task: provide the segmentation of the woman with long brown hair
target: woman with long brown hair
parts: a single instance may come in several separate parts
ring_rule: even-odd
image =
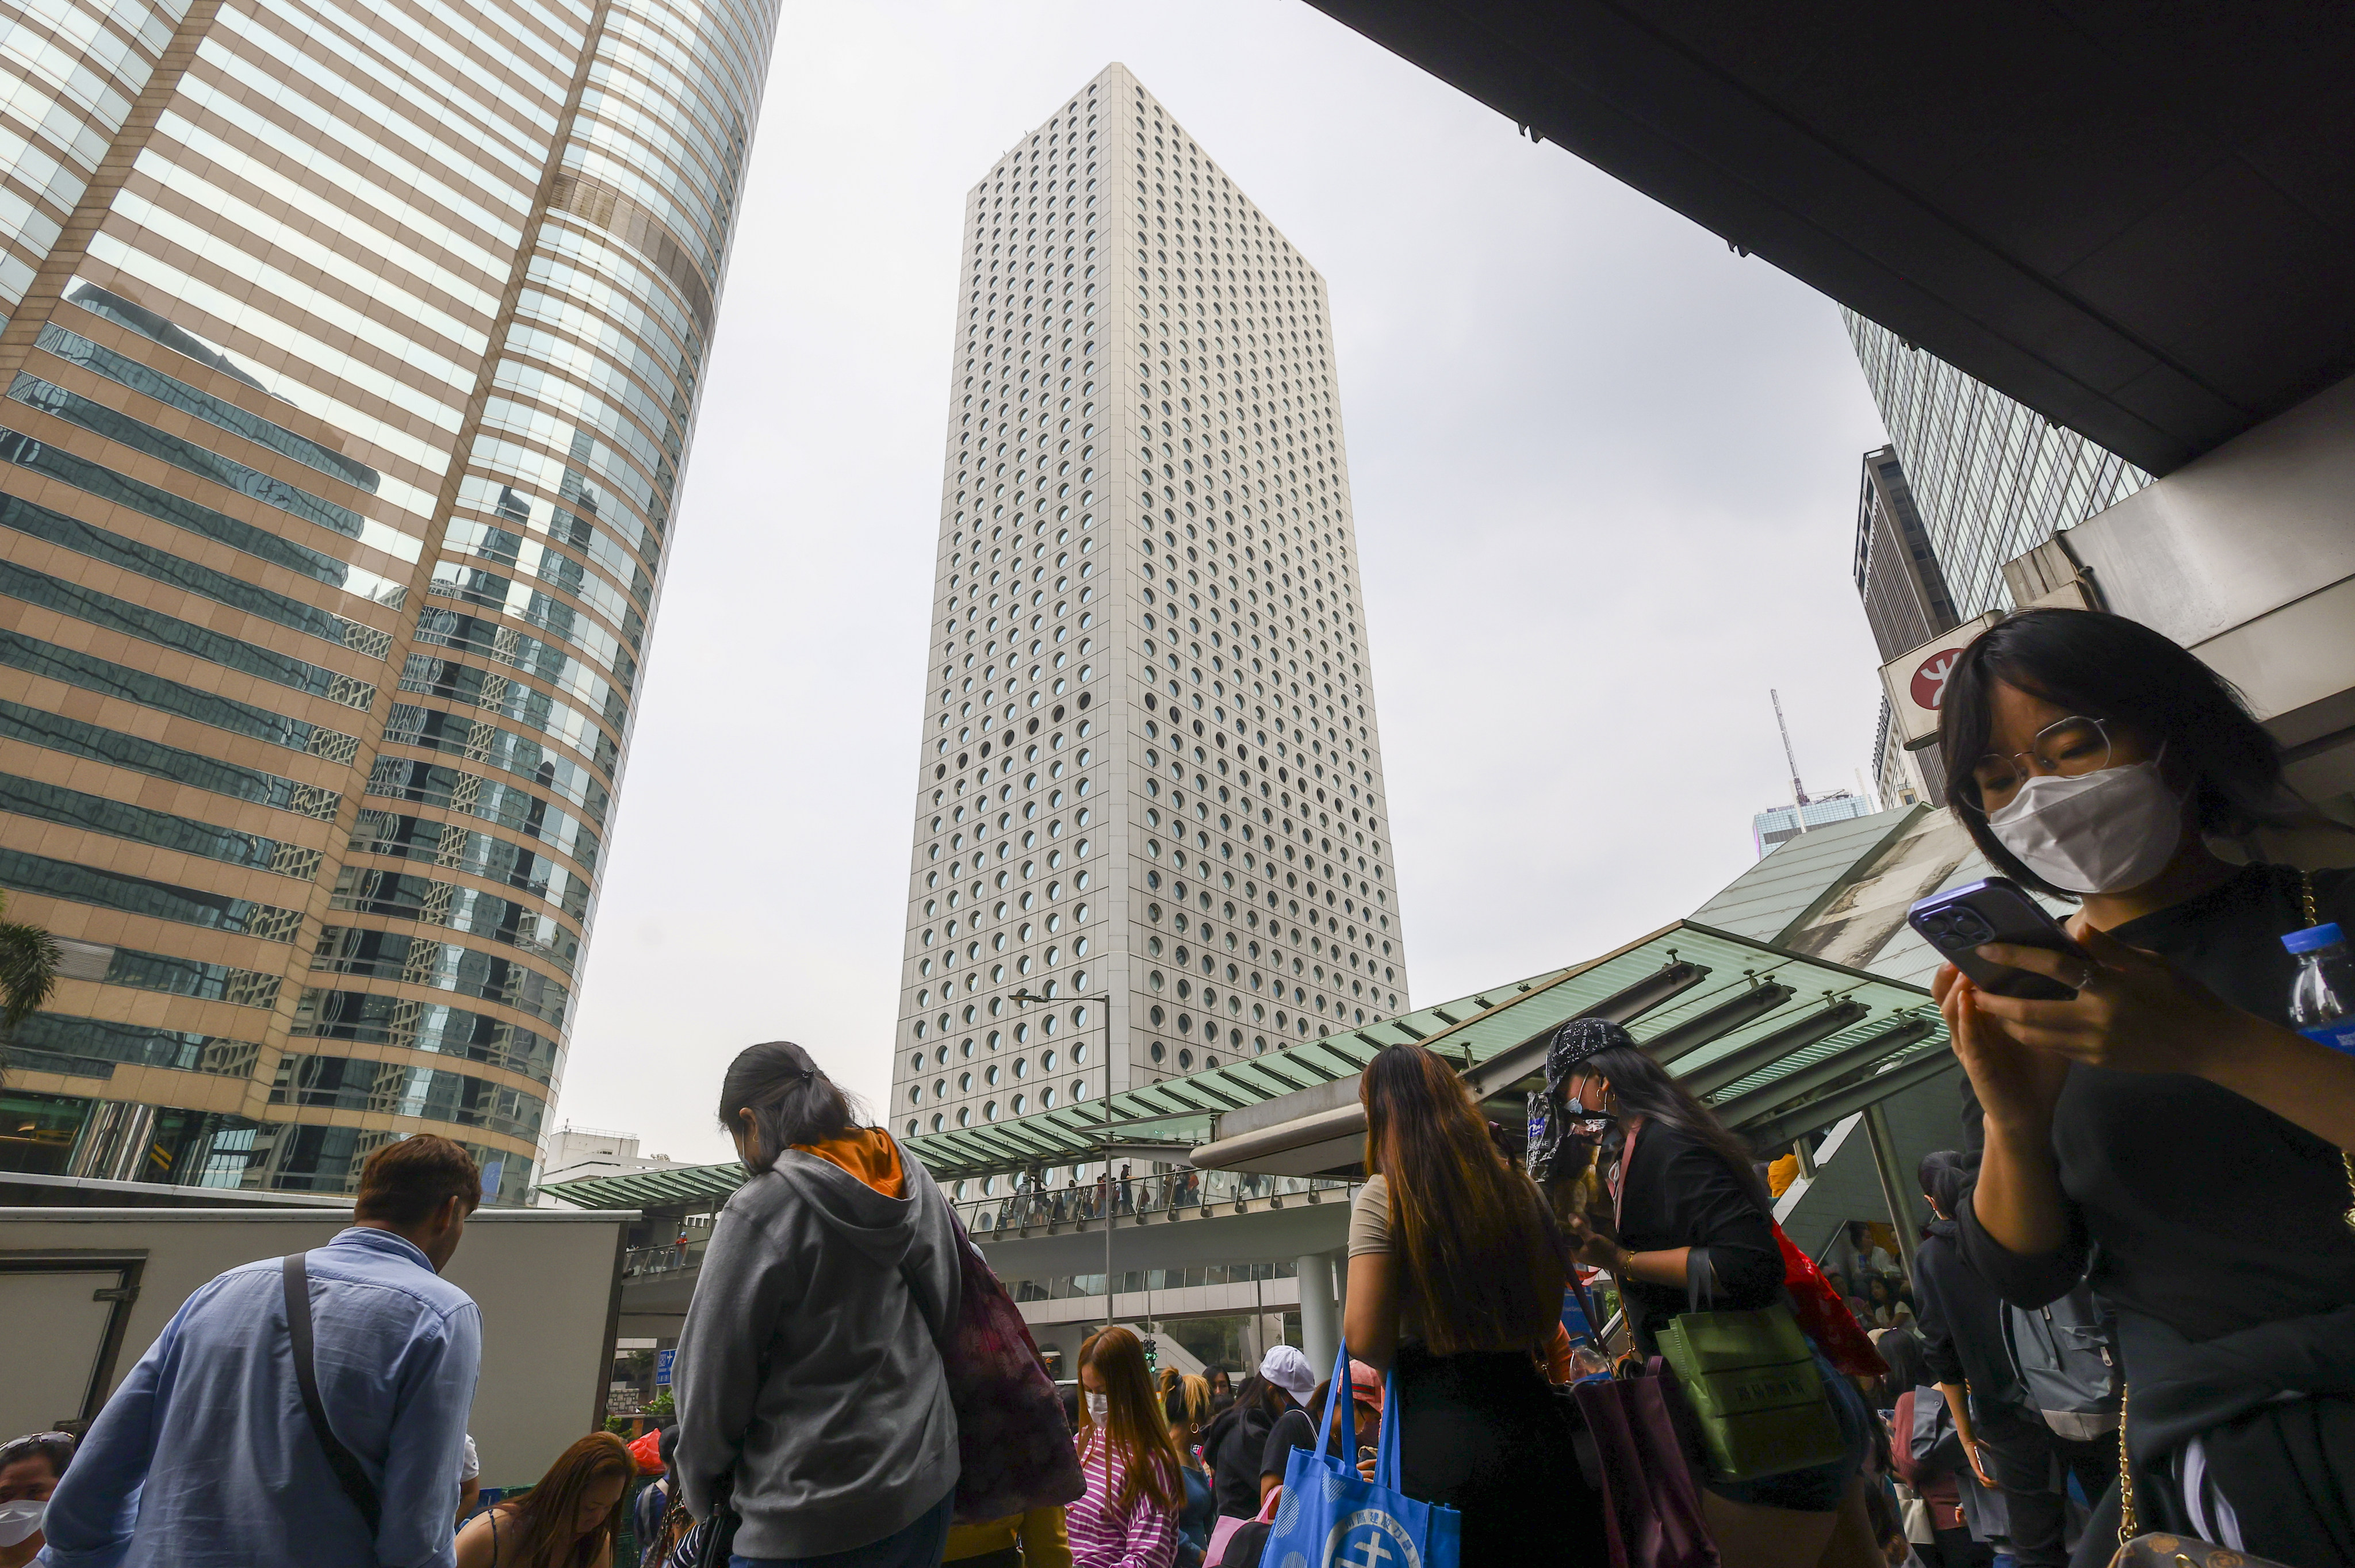
[[[1567,1278],[1561,1241],[1537,1187],[1497,1147],[1472,1095],[1446,1061],[1418,1045],[1385,1048],[1362,1072],[1360,1093],[1367,1117],[1366,1179],[1351,1213],[1346,1332],[1351,1355],[1391,1375],[1391,1397],[1399,1401],[1401,1491],[1461,1511],[1464,1562],[1535,1564],[1604,1563],[1609,1555],[1599,1499],[1583,1484],[1568,1424],[1544,1380],[1540,1360],[1559,1325]]]
[[[1180,1463],[1147,1368],[1141,1341],[1130,1329],[1112,1325],[1088,1339],[1078,1358],[1083,1405],[1077,1440],[1087,1490],[1067,1509],[1067,1526],[1074,1568],[1172,1568],[1178,1544],[1178,1517],[1185,1501]]]
[[[470,1521],[455,1541],[457,1568],[611,1568],[615,1542],[636,1465],[624,1442],[613,1433],[597,1432],[580,1438],[559,1456],[537,1485],[520,1497],[496,1504]]]

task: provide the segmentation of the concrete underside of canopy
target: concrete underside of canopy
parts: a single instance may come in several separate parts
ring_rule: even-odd
[[[2080,5],[2070,0],[2001,0],[1968,6],[1698,5],[1646,0],[1310,0],[1313,5],[1552,142],[2016,400],[2160,475],[2310,397],[2355,368],[2355,267],[2345,173],[2351,141],[2344,85],[2355,55],[2355,6]]]
[[[1796,1244],[1811,1256],[1821,1256],[1846,1222],[1887,1221],[1917,1228],[1928,1216],[1914,1177],[1922,1157],[1934,1150],[1960,1148],[1964,1143],[1961,1115],[1965,1081],[1955,1069],[1880,1102],[1892,1137],[1898,1174],[1902,1178],[1897,1214],[1891,1212],[1881,1186],[1869,1136],[1859,1117],[1838,1125],[1817,1154],[1817,1175],[1785,1193],[1775,1208],[1778,1221]]]
[[[1314,1195],[1294,1194],[1118,1218],[1113,1231],[1113,1267],[1116,1272],[1259,1263],[1292,1263],[1305,1255],[1336,1251],[1346,1244],[1349,1195],[1336,1189]],[[1105,1263],[1104,1222],[1092,1219],[975,1236],[993,1270],[1007,1280],[1100,1273]],[[677,1335],[700,1270],[691,1267],[626,1277],[623,1283],[620,1335],[624,1338]]]

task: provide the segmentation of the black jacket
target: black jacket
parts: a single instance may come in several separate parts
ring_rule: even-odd
[[[1720,1309],[1749,1310],[1781,1298],[1785,1269],[1770,1216],[1757,1206],[1722,1155],[1700,1139],[1665,1124],[1646,1122],[1635,1136],[1635,1157],[1625,1176],[1619,1214],[1619,1243],[1633,1252],[1646,1252],[1697,1246],[1708,1248],[1719,1283],[1713,1304]],[[1638,1344],[1648,1352],[1657,1351],[1656,1329],[1688,1308],[1686,1287],[1629,1279],[1621,1286],[1630,1325]]]
[[[1219,1416],[1205,1433],[1204,1456],[1212,1472],[1216,1509],[1220,1516],[1250,1519],[1261,1510],[1260,1467],[1266,1441],[1278,1418],[1254,1399],[1247,1404],[1239,1403]]]
[[[1917,1326],[1930,1375],[1938,1382],[1968,1384],[1974,1419],[1983,1423],[2000,1413],[2025,1410],[2026,1399],[2003,1333],[2003,1302],[1992,1285],[1969,1267],[1959,1251],[1955,1221],[1934,1221],[1917,1253],[1914,1281]]]
[[[2340,1151],[2284,1118],[2200,1077],[2072,1066],[2055,1106],[2051,1139],[2071,1233],[2051,1254],[2016,1254],[1994,1241],[1965,1203],[1957,1239],[1969,1264],[2010,1302],[2031,1307],[2055,1300],[2083,1276],[2115,1307],[2130,1391],[2126,1434],[2137,1468],[2143,1527],[2189,1531],[2191,1520],[2171,1499],[2168,1457],[2195,1434],[2205,1436],[2208,1477],[2233,1502],[2251,1554],[2289,1563],[2355,1561],[2355,1237],[2341,1217],[2350,1200]],[[2115,928],[2113,938],[2160,955],[2229,1004],[2283,1025],[2296,964],[2280,946],[2281,934],[2306,926],[2294,869],[2258,864],[2206,894]],[[2330,869],[2312,875],[2321,919],[2355,926],[2355,874]]]

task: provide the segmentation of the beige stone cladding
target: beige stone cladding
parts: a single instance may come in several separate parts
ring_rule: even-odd
[[[1113,64],[1007,151],[966,197],[890,1119],[902,1135],[978,1126],[1076,1104],[1406,1010],[1406,971],[1324,279],[1130,72]]]

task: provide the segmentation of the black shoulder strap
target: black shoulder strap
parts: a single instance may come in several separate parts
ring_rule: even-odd
[[[311,1306],[305,1253],[296,1253],[282,1260],[285,1311],[293,1349],[293,1358],[305,1412],[326,1460],[340,1487],[361,1513],[373,1538],[380,1527],[381,1509],[378,1494],[356,1458],[332,1431],[320,1395],[315,1371]]]

